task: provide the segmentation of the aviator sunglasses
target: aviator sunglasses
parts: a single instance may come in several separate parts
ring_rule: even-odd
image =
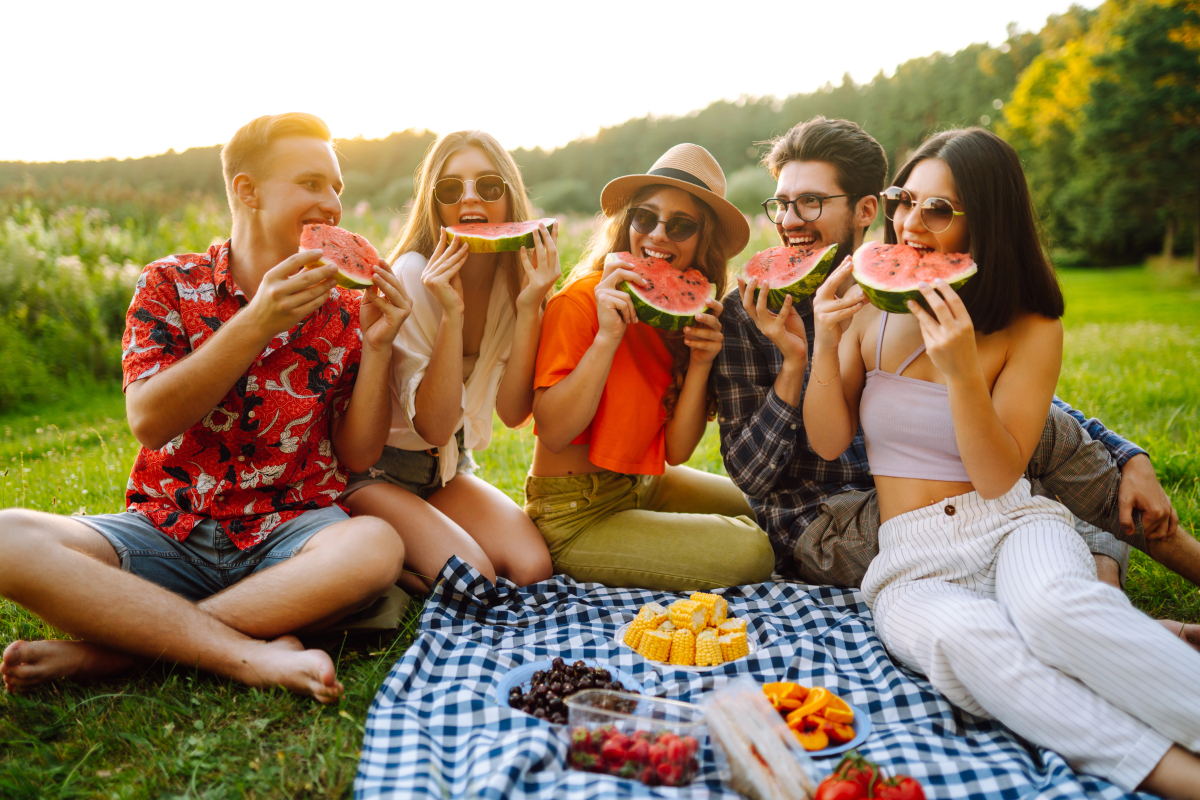
[[[503,178],[498,175],[487,175],[474,180],[463,181],[457,178],[443,178],[436,182],[434,188],[434,198],[442,204],[451,205],[459,202],[465,193],[466,183],[473,183],[475,187],[475,192],[483,202],[494,202],[498,200],[504,195],[506,184]]]
[[[965,212],[957,211],[947,199],[936,197],[930,197],[920,204],[919,211],[922,224],[932,233],[941,233],[948,229],[956,216],[965,215]],[[910,192],[900,187],[892,186],[880,193],[883,202],[885,215],[888,220],[902,224],[914,205],[914,200]]]
[[[686,217],[678,216],[665,221],[665,230],[667,237],[676,242],[683,242],[695,235],[699,228],[699,222]],[[650,234],[658,227],[660,219],[653,211],[642,208],[634,208],[629,211],[631,225],[635,230],[644,235]]]

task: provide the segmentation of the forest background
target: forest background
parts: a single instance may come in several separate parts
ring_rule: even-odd
[[[1045,229],[1047,249],[1058,266],[1130,264],[1154,253],[1189,255],[1200,272],[1200,0],[1108,0],[1093,11],[1074,6],[1034,33],[1015,30],[998,47],[982,44],[911,60],[861,86],[849,78],[811,93],[721,101],[684,116],[635,118],[554,150],[514,150],[535,204],[547,214],[590,215],[597,211],[600,189],[612,177],[642,171],[675,142],[692,141],[709,148],[727,172],[729,198],[748,215],[762,214],[758,204],[773,193],[774,183],[759,165],[764,140],[818,114],[855,120],[883,144],[894,167],[931,132],[955,126],[982,125],[1007,138],[1020,151]],[[135,159],[49,163],[0,162],[0,413],[44,402],[80,383],[117,379],[125,310],[140,267],[164,254],[202,250],[230,229],[216,146]],[[409,129],[378,140],[344,139],[337,143],[346,185],[344,224],[387,248],[400,229],[413,188],[413,171],[436,133]],[[738,269],[749,252],[732,263]]]

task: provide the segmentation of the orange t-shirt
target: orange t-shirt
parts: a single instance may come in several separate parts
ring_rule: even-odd
[[[595,415],[589,425],[571,444],[589,444],[589,460],[597,466],[620,473],[652,475],[663,474],[665,466],[665,410],[661,401],[672,381],[671,368],[673,359],[657,329],[639,322],[628,326],[615,354]],[[594,291],[603,274],[595,272],[577,280],[550,300],[544,312],[535,375],[535,389],[549,388],[568,376],[576,367],[594,340],[599,328]]]

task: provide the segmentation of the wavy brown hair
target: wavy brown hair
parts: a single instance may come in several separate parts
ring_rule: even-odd
[[[415,193],[403,233],[388,259],[393,265],[403,253],[416,252],[429,259],[438,244],[442,224],[434,194],[434,187],[449,157],[464,147],[475,147],[484,152],[505,182],[508,201],[508,218],[504,222],[523,222],[533,218],[532,207],[519,169],[512,157],[492,135],[478,130],[466,130],[443,135],[429,147],[414,175]],[[514,303],[520,290],[521,266],[516,252],[500,253],[497,266],[507,277]]]
[[[661,184],[653,184],[637,190],[619,211],[606,219],[600,229],[592,235],[582,256],[565,280],[563,288],[588,274],[603,271],[606,255],[616,252],[629,252],[631,245],[629,212],[663,189],[672,187]],[[691,267],[701,272],[716,288],[716,298],[724,297],[727,283],[728,273],[716,215],[706,203],[697,197],[692,197],[701,216],[695,260]],[[660,334],[673,359],[671,371],[673,380],[662,399],[669,420],[672,416],[684,381],[690,357],[690,349],[684,344],[682,332],[664,332]],[[710,384],[707,395],[707,415],[710,420],[715,417],[717,405],[716,396]]]

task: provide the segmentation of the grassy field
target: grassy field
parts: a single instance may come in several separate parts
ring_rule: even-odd
[[[54,685],[25,696],[0,695],[0,797],[324,797],[350,794],[366,711],[382,679],[414,634],[416,603],[402,632],[382,642],[337,644],[331,648],[349,693],[338,708],[323,708],[280,691],[249,690],[182,667],[148,666],[127,678],[86,686]],[[1178,272],[1145,269],[1063,271],[1068,300],[1066,359],[1059,393],[1071,403],[1148,448],[1187,528],[1200,529],[1200,284]],[[57,404],[30,415],[0,418],[0,507],[16,505],[60,513],[117,511],[122,506],[125,480],[137,448],[125,424],[119,389],[80,389]],[[1200,622],[1200,594],[1136,552],[1128,591],[1138,606],[1153,614]],[[499,430],[490,450],[477,455],[484,476],[518,500],[532,445],[530,433]],[[59,635],[23,611],[0,600],[0,642]],[[691,464],[717,473],[722,470],[714,429],[710,430]]]

